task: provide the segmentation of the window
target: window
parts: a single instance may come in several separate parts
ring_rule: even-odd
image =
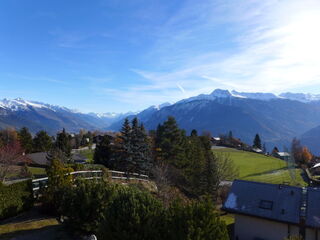
[[[265,200],[261,200],[259,206],[259,208],[263,209],[272,210],[273,206],[273,202],[271,201]]]

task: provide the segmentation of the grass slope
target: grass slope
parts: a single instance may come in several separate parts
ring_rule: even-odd
[[[239,170],[239,179],[247,180],[252,181],[264,182],[278,184],[282,184],[284,183],[292,185],[301,185],[305,187],[306,183],[303,179],[303,174],[301,169],[295,169],[293,172],[294,178],[295,180],[293,181],[287,168],[287,163],[280,159],[269,156],[265,156],[261,154],[250,152],[243,151],[229,148],[221,148],[212,150],[216,153],[223,153],[228,154],[235,165]]]

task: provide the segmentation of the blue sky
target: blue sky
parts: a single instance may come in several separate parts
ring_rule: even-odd
[[[141,110],[151,105],[175,101],[202,93],[208,93],[217,88],[253,92],[257,91],[278,93],[286,91],[320,93],[320,27],[320,0],[270,0],[266,1],[254,0],[194,0],[190,1],[176,0],[67,0],[3,0],[0,4],[0,98],[22,98],[60,105],[86,112],[121,112]]]

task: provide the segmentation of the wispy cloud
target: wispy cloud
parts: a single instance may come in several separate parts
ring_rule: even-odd
[[[320,79],[320,63],[317,59],[320,54],[320,30],[318,26],[320,19],[320,2],[316,0],[299,1],[295,0],[273,1],[262,1],[248,0],[246,1],[190,1],[176,13],[154,34],[158,39],[146,57],[150,59],[157,59],[157,71],[137,69],[133,70],[146,80],[147,84],[139,87],[145,92],[135,92],[139,95],[145,93],[147,89],[159,89],[157,96],[161,97],[165,91],[168,95],[175,95],[177,100],[184,95],[188,96],[199,93],[208,92],[218,87],[243,91],[265,91],[279,92],[302,87],[319,85]],[[180,93],[179,95],[172,86],[178,86]]]

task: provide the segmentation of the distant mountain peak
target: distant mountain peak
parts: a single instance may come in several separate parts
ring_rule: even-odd
[[[230,90],[216,89],[209,95],[219,98],[223,98],[230,97],[233,95],[228,91]]]
[[[286,99],[294,100],[302,102],[309,102],[316,101],[320,101],[320,94],[301,93],[295,93],[288,92],[284,93],[281,93],[279,96]]]
[[[279,98],[278,96],[272,93],[268,93],[254,92],[238,92],[234,90],[233,89],[231,93],[234,95],[234,96],[246,98],[262,100],[269,100]]]

